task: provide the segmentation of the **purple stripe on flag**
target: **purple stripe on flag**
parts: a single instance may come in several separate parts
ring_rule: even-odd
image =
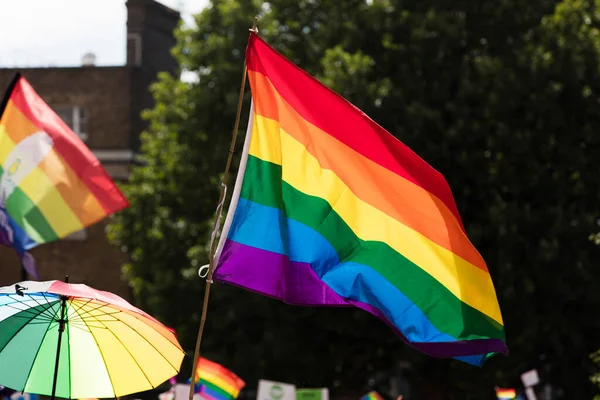
[[[33,256],[29,253],[26,250],[36,246],[38,244],[30,238],[14,221],[8,214],[4,208],[0,205],[0,244],[14,249],[21,259],[22,266],[28,274],[36,280],[39,279],[35,260]]]
[[[22,257],[21,262],[22,260],[22,265],[26,272],[35,280],[39,280],[39,274],[38,276],[37,266],[36,262],[34,258],[29,252],[25,252]]]
[[[222,252],[214,276],[215,280],[236,286],[295,305],[310,306],[336,306],[340,307],[356,306],[374,315],[385,322],[389,326],[407,343],[427,354],[438,357],[454,357],[466,354],[474,354],[477,360],[473,359],[467,362],[480,366],[483,362],[485,354],[491,352],[506,352],[506,345],[499,339],[484,339],[478,340],[428,343],[420,342],[411,342],[390,322],[380,310],[368,304],[357,301],[344,299],[318,277],[308,263],[292,262],[284,255],[241,244],[227,239]]]
[[[291,304],[309,306],[350,306],[350,304],[319,279],[308,263],[296,262],[290,262],[287,256],[253,247],[247,246],[231,240],[227,240],[220,257],[219,263],[214,274],[215,279],[245,288],[264,295],[276,298]],[[253,264],[261,268],[251,268]]]
[[[4,229],[0,229],[0,244],[8,247],[12,247],[12,242],[9,238],[8,234]]]

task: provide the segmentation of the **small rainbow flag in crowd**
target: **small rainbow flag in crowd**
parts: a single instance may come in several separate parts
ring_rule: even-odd
[[[323,85],[278,53],[253,32],[246,49],[246,59],[253,100],[249,125],[234,193],[216,255],[215,279],[297,305],[357,306],[381,318],[414,347],[427,354],[439,357],[453,357],[478,366],[495,353],[507,353],[503,322],[493,283],[485,262],[467,236],[450,189],[444,177],[406,146],[346,100]]]
[[[245,382],[231,371],[221,365],[200,356],[197,366],[195,377],[195,392],[198,393],[207,400],[232,400],[237,398],[241,389],[245,386]]]
[[[498,388],[496,390],[497,399],[500,400],[509,400],[516,399],[516,392],[514,389]]]
[[[383,397],[376,391],[371,391],[360,398],[362,399],[360,400],[383,400]]]
[[[24,267],[30,275],[37,279],[34,260],[27,251],[38,245],[58,240],[99,221],[112,213],[129,206],[127,201],[93,154],[77,136],[39,96],[25,79],[17,74],[13,80],[0,107],[0,244],[11,247],[20,255]]]

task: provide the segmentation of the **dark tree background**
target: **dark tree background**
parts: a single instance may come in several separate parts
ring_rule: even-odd
[[[207,244],[234,120],[245,47],[253,16],[258,14],[260,35],[286,56],[354,103],[444,174],[451,185],[470,237],[486,259],[495,283],[504,318],[511,355],[492,359],[481,370],[453,361],[427,358],[402,343],[382,322],[359,310],[293,307],[225,285],[214,286],[202,354],[230,366],[253,387],[259,378],[293,382],[302,387],[327,385],[335,395],[359,395],[370,388],[370,378],[395,368],[401,360],[412,364],[412,384],[437,389],[449,399],[493,399],[493,386],[519,386],[519,374],[536,367],[545,383],[550,383],[564,399],[590,399],[595,391],[588,377],[595,371],[589,354],[600,347],[600,288],[599,248],[587,237],[598,230],[600,187],[600,45],[598,4],[591,0],[480,0],[428,0],[278,0],[267,2],[248,0],[214,0],[196,19],[197,27],[177,29],[178,46],[173,50],[183,70],[198,71],[199,82],[186,83],[162,74],[153,88],[157,106],[145,114],[152,125],[143,136],[143,165],[136,168],[125,192],[133,205],[119,215],[109,229],[111,240],[131,256],[123,271],[135,291],[137,304],[177,330],[183,344],[192,355],[201,307],[203,284],[196,271],[207,262]],[[239,139],[243,140],[250,99],[247,92]],[[189,357],[181,376],[189,376]]]

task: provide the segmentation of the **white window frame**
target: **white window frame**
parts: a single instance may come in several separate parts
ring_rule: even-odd
[[[80,111],[82,108],[78,106],[74,106],[73,108],[72,106],[73,117],[72,115],[73,121],[73,130],[79,137],[83,142],[87,141],[88,137],[88,133],[86,132],[82,132],[81,126]],[[86,114],[86,118],[87,120],[87,116]]]
[[[82,122],[80,116],[80,111],[83,110],[87,113],[86,109],[79,106],[75,106],[65,105],[63,106],[57,106],[56,109],[71,110],[72,124],[74,125],[71,128],[76,135],[84,142],[86,142],[88,138],[88,132],[82,132]],[[86,117],[87,120],[87,114]]]
[[[93,154],[97,157],[99,161],[104,162],[130,162],[134,161],[135,156],[133,151],[128,149],[115,149],[113,150],[92,150]]]
[[[127,41],[132,40],[134,44],[134,66],[141,66],[142,62],[142,38],[141,34],[137,33],[129,33],[127,36]]]

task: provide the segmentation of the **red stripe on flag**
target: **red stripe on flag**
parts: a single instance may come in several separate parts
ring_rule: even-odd
[[[268,78],[279,93],[303,118],[370,160],[418,185],[441,200],[456,217],[462,230],[464,229],[451,189],[443,176],[413,151],[370,118],[364,113],[341,96],[322,84],[276,51],[257,35],[252,32],[246,52],[246,58],[248,69],[262,74]]]

